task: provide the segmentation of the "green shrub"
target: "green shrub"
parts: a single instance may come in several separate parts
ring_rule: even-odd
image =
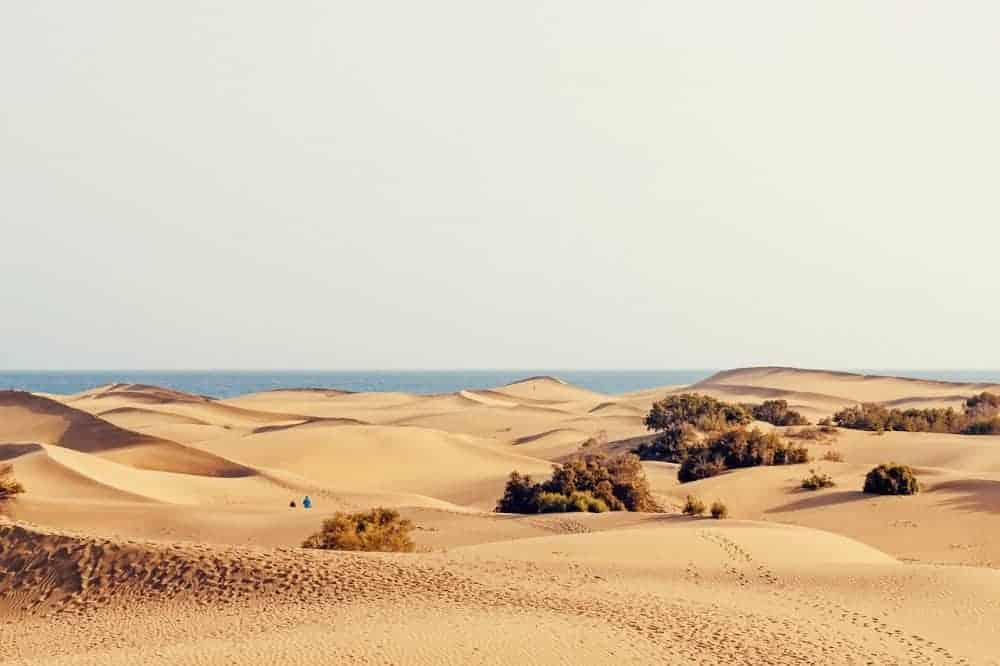
[[[963,413],[950,408],[906,409],[891,409],[875,403],[866,403],[842,409],[834,415],[833,419],[840,427],[872,431],[878,434],[887,431],[928,432],[979,435],[1000,434],[1000,396],[985,392],[965,400]]]
[[[722,461],[714,457],[706,450],[702,449],[698,453],[688,456],[681,465],[678,470],[678,480],[682,483],[694,481],[715,476],[725,471],[726,467]]]
[[[663,431],[686,425],[705,431],[712,431],[749,424],[753,417],[746,407],[717,400],[711,397],[695,393],[685,393],[666,397],[653,405],[645,420],[646,428],[652,431]]]
[[[713,519],[723,519],[727,518],[729,514],[727,506],[722,501],[715,501],[711,506],[711,515]]]
[[[831,449],[826,451],[823,455],[821,459],[825,461],[834,462],[844,462],[844,456],[840,451]]]
[[[692,495],[688,495],[682,510],[682,513],[686,515],[699,516],[703,515],[705,513],[706,509],[704,502],[697,497]]]
[[[720,433],[697,445],[688,449],[688,454],[678,470],[678,480],[683,483],[711,477],[719,474],[728,469],[768,465],[778,465],[803,463],[809,460],[808,448],[785,443],[775,432],[765,432],[757,428],[750,430],[738,428]]]
[[[635,454],[628,453],[610,458],[602,454],[584,454],[553,468],[552,478],[541,483],[533,483],[530,477],[511,472],[503,497],[497,502],[496,511],[507,513],[531,513],[583,510],[594,512],[627,510],[632,511],[658,511],[639,459]],[[562,501],[549,496],[558,494],[574,507],[579,506],[584,508],[559,508]]]
[[[654,460],[670,462],[682,462],[687,456],[690,449],[698,444],[698,436],[693,426],[686,424],[682,424],[665,429],[654,441],[640,444],[634,451],[642,460]]]
[[[810,475],[803,479],[801,483],[801,488],[808,490],[817,490],[836,486],[833,480],[828,474],[821,474],[810,468]]]
[[[759,421],[767,422],[779,426],[789,426],[808,425],[808,420],[798,412],[789,409],[787,401],[783,400],[767,400],[761,404],[752,407],[752,414],[753,418]]]
[[[833,427],[833,421],[831,417],[824,417],[817,422],[817,425],[823,427]]]
[[[990,417],[1000,415],[1000,395],[984,392],[980,394],[971,397],[965,401],[965,411],[967,415],[974,417]]]
[[[577,512],[586,512],[601,513],[608,510],[607,504],[603,501],[596,498],[588,492],[577,491],[568,496],[552,492],[540,492],[537,499],[538,513]]]
[[[869,472],[866,477],[863,489],[865,493],[888,495],[911,495],[919,492],[919,482],[910,466],[889,463],[880,465]]]
[[[9,464],[0,465],[0,500],[4,500],[12,497],[25,491],[23,485],[17,481],[13,474],[13,467]]]
[[[995,417],[980,418],[972,421],[963,429],[962,434],[975,435],[993,435],[1000,434],[1000,417]]]
[[[320,531],[304,540],[302,547],[307,548],[361,551],[412,552],[415,546],[409,535],[413,528],[411,521],[402,519],[397,511],[379,507],[369,511],[353,513],[338,512],[331,518],[325,520]]]

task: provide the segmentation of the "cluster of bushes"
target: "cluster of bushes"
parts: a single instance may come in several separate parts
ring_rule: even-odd
[[[686,515],[697,516],[703,515],[706,511],[706,506],[700,498],[692,495],[688,495],[681,513]],[[722,502],[717,500],[710,506],[710,514],[715,519],[723,519],[728,517],[728,507]]]
[[[909,466],[891,463],[880,465],[869,472],[866,477],[863,489],[865,493],[888,495],[911,495],[919,492],[920,488],[918,480],[913,471]]]
[[[9,464],[0,465],[0,500],[4,500],[24,492],[24,487],[13,477],[13,467]]]
[[[678,478],[682,483],[714,476],[728,469],[764,465],[777,465],[808,462],[808,451],[806,447],[786,443],[774,432],[766,433],[756,428],[749,430],[745,428],[754,418],[754,411],[764,407],[763,415],[779,421],[793,421],[802,416],[789,410],[785,401],[769,401],[757,407],[731,404],[697,394],[679,394],[655,403],[645,421],[647,428],[661,432],[652,442],[642,443],[634,451],[642,459],[680,463]],[[699,431],[708,433],[703,437]]]
[[[964,410],[960,412],[952,408],[896,409],[873,403],[867,403],[843,409],[833,416],[833,421],[841,427],[878,432],[890,431],[950,433],[975,435],[1000,434],[1000,396],[985,392],[965,400]]]
[[[639,459],[635,454],[627,453],[612,458],[599,454],[585,454],[553,468],[552,478],[540,483],[534,483],[530,476],[512,472],[506,485],[504,495],[497,503],[496,511],[506,513],[593,512],[616,511],[655,511],[660,510],[653,498]]]
[[[766,422],[778,426],[795,426],[808,425],[809,421],[798,412],[793,410],[789,409],[787,401],[779,399],[777,400],[768,400],[759,405],[750,406],[752,417],[756,420]]]
[[[338,512],[331,518],[325,520],[320,531],[303,541],[302,547],[306,548],[360,551],[411,552],[415,547],[409,533],[414,529],[411,521],[402,519],[397,511],[379,507],[366,512],[349,513]]]
[[[731,429],[689,446],[678,470],[678,478],[682,483],[714,476],[728,469],[770,465],[794,464],[808,462],[809,458],[807,447],[786,443],[774,432],[765,432],[755,428],[751,430],[739,429]]]
[[[824,453],[821,459],[825,461],[834,462],[844,462],[844,456],[840,451],[831,449],[824,452]]]

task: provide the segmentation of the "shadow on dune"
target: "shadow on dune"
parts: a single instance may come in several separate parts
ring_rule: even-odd
[[[10,460],[32,453],[37,452],[42,450],[42,446],[38,444],[32,443],[23,444],[19,443],[2,443],[0,446],[0,461]]]
[[[780,513],[839,505],[866,499],[872,497],[860,491],[845,491],[829,492],[816,495],[809,491],[802,490],[802,494],[810,493],[807,497],[776,507],[769,509],[763,512],[769,514]]]
[[[940,501],[941,506],[972,512],[981,512],[1000,513],[1000,481],[984,479],[961,479],[935,484],[926,491],[930,493],[946,492],[956,496]]]

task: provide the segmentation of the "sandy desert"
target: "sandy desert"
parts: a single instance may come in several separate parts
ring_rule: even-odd
[[[436,395],[284,389],[221,400],[151,386],[115,384],[67,396],[0,391],[0,462],[10,463],[27,492],[0,504],[0,664],[327,663],[990,664],[1000,660],[1000,436],[839,430],[830,440],[809,442],[814,463],[737,470],[681,485],[672,463],[642,463],[662,513],[611,512],[510,515],[492,511],[512,469],[542,477],[593,437],[608,452],[626,450],[647,433],[643,420],[654,400],[689,390],[729,401],[757,402],[779,396],[814,422],[860,400],[896,406],[958,406],[970,395],[1000,387],[780,368],[751,368],[723,372],[691,387],[673,386],[622,395],[602,395],[544,376],[494,388]],[[366,553],[307,550],[299,546],[330,514],[376,506],[394,507],[415,524],[415,553]],[[888,460],[912,465],[924,489],[911,497],[872,496],[860,492],[866,471]],[[684,516],[679,509],[689,493],[728,504],[726,520]],[[810,467],[831,475],[837,486],[810,494],[798,486]],[[841,451],[844,462],[821,461],[825,449]],[[314,508],[288,507],[308,494]]]

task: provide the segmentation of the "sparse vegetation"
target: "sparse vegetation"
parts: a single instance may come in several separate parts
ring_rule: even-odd
[[[786,437],[811,441],[821,441],[826,439],[827,435],[824,431],[816,427],[808,427],[799,429],[787,431],[784,433]]]
[[[682,513],[686,515],[696,516],[700,516],[704,514],[706,510],[706,507],[703,501],[697,497],[692,495],[688,495],[682,510]]]
[[[909,466],[890,463],[880,465],[869,472],[866,477],[863,489],[865,493],[888,495],[911,495],[919,492],[919,483],[913,471]]]
[[[844,462],[844,456],[840,451],[831,449],[826,451],[823,455],[821,459],[824,461],[835,462]]]
[[[752,406],[751,411],[752,415],[755,420],[766,422],[779,426],[793,426],[808,425],[809,421],[798,412],[789,409],[787,401],[779,399],[777,400],[768,400],[759,405]]]
[[[814,491],[820,489],[834,487],[835,483],[832,478],[827,474],[821,474],[810,468],[810,475],[803,479],[801,483],[801,488]]]
[[[353,513],[338,512],[331,518],[325,520],[320,531],[304,540],[302,547],[307,548],[360,551],[411,552],[415,546],[410,536],[413,526],[411,521],[401,518],[399,513],[394,510],[379,507],[369,511]]]
[[[711,506],[710,512],[713,519],[723,519],[727,518],[729,514],[727,506],[723,502],[716,500]]]
[[[496,511],[507,513],[540,513],[574,511],[588,512],[617,511],[659,511],[658,507],[653,499],[638,457],[630,452],[612,458],[599,454],[584,454],[553,468],[552,478],[540,483],[534,483],[530,476],[512,472],[506,485],[504,495],[497,503]]]
[[[956,434],[979,435],[1000,434],[1000,395],[984,392],[965,400],[964,411],[960,412],[952,408],[900,409],[890,408],[874,403],[865,403],[840,410],[832,417],[839,427],[871,431],[877,434],[887,431],[950,433]]]
[[[0,500],[4,500],[12,497],[25,491],[24,487],[13,475],[13,467],[9,464],[4,464],[0,466]]]

